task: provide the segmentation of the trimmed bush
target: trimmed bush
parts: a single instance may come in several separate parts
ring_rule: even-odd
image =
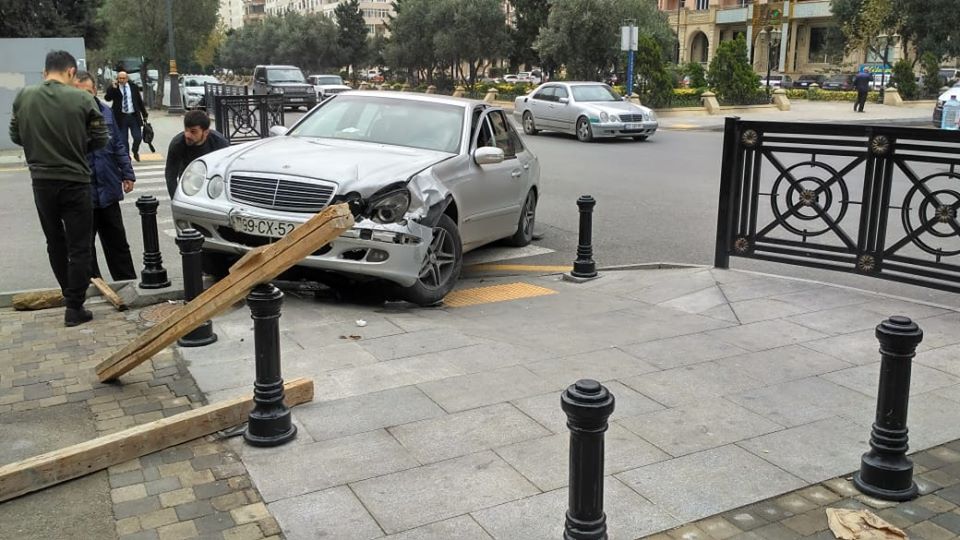
[[[736,105],[756,104],[759,100],[758,91],[760,78],[754,71],[748,60],[745,38],[741,36],[736,39],[722,42],[717,48],[716,53],[710,63],[707,79],[721,103]]]
[[[940,88],[943,82],[939,73],[939,60],[932,52],[927,52],[922,55],[921,60],[924,82],[921,91],[923,96],[933,98],[937,97],[940,93]]]
[[[919,90],[916,80],[916,76],[913,70],[912,63],[906,59],[902,59],[893,66],[890,82],[896,86],[902,98],[906,100],[915,100],[918,98]]]
[[[857,91],[830,91],[819,89],[786,89],[788,98],[792,100],[797,99],[803,99],[811,101],[855,102],[857,98]],[[873,91],[868,93],[867,102],[879,103],[879,91]]]

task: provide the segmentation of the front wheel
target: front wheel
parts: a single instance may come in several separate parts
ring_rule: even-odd
[[[590,125],[589,120],[585,117],[580,117],[577,122],[576,127],[576,134],[578,139],[582,142],[589,142],[593,141],[592,129]]]
[[[507,239],[506,243],[511,246],[520,247],[529,245],[533,238],[536,214],[537,197],[535,192],[532,188],[528,193],[522,208],[518,223],[518,227],[513,236]]]
[[[532,115],[529,111],[523,112],[522,120],[523,130],[526,135],[537,135],[539,131],[535,125],[534,119]]]
[[[400,297],[409,302],[422,306],[433,306],[441,303],[443,299],[453,288],[460,274],[462,266],[462,245],[456,223],[447,215],[442,215],[433,230],[433,237],[421,265],[417,282],[410,286],[401,288],[398,292]]]

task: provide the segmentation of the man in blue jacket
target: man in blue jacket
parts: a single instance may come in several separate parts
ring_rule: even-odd
[[[86,72],[78,72],[75,79],[75,86],[93,95],[103,115],[110,134],[110,141],[107,146],[88,154],[88,159],[91,170],[91,193],[93,208],[93,233],[91,237],[92,249],[92,277],[101,277],[95,250],[96,235],[100,237],[105,257],[112,279],[116,281],[137,279],[136,272],[127,240],[119,202],[123,199],[125,193],[131,192],[134,186],[135,176],[130,159],[110,108],[96,98],[95,80],[92,75]]]

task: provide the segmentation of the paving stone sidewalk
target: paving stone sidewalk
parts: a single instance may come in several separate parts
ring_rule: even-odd
[[[203,404],[203,396],[171,348],[124,376],[121,384],[100,384],[96,379],[93,366],[143,331],[137,312],[117,313],[107,304],[91,305],[95,320],[75,328],[63,328],[63,309],[26,312],[0,309],[0,426],[4,434],[0,441],[0,465],[6,464],[182,412]],[[191,538],[228,539],[256,539],[279,536],[281,530],[267,510],[238,457],[224,442],[209,436],[112,467],[104,471],[0,504],[0,538],[49,540],[70,538],[171,540]]]

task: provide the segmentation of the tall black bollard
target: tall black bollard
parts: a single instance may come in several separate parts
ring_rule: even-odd
[[[141,217],[144,251],[143,257],[144,267],[141,272],[141,280],[139,287],[146,289],[157,289],[169,287],[172,283],[168,280],[166,271],[162,265],[162,255],[160,251],[156,217],[159,202],[154,196],[146,195],[138,198],[136,204]]]
[[[254,392],[254,407],[249,416],[247,428],[243,436],[249,444],[256,446],[280,446],[296,437],[297,428],[292,423],[291,413],[284,403],[284,392],[280,361],[280,341],[279,322],[283,293],[271,283],[257,285],[246,298],[254,323],[256,378]]]
[[[916,348],[923,338],[923,332],[913,321],[903,316],[893,316],[877,325],[875,334],[880,344],[881,362],[876,417],[871,433],[870,444],[871,450],[862,455],[860,471],[854,476],[854,484],[861,492],[879,499],[895,501],[906,501],[917,497],[918,489],[913,479],[913,463],[906,455],[908,448],[907,418],[912,359],[915,355]]]
[[[175,238],[181,254],[184,285],[184,298],[186,302],[191,301],[204,291],[203,282],[201,256],[204,239],[203,235],[194,229],[185,229]],[[212,320],[207,320],[198,327],[178,340],[178,345],[185,347],[197,347],[207,345],[217,341],[217,336],[213,331]]]
[[[568,418],[567,425],[570,431],[569,458],[569,496],[565,522],[564,540],[607,540],[606,517],[603,510],[604,434],[608,426],[607,422],[615,407],[615,397],[596,380],[582,379],[567,388],[561,397],[561,405]]]
[[[592,217],[593,209],[596,204],[595,199],[589,195],[583,195],[577,201],[577,205],[580,213],[579,230],[579,237],[577,251],[577,258],[574,263],[573,268],[570,275],[575,278],[592,278],[597,276],[596,264],[593,259],[592,236]]]

